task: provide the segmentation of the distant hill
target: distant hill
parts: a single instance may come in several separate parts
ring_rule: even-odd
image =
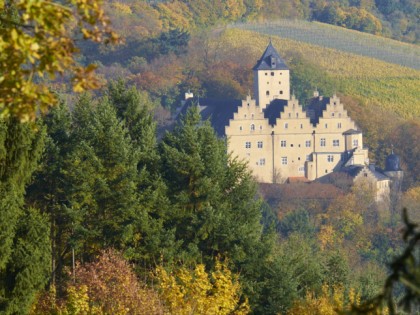
[[[313,22],[298,20],[280,20],[275,22],[253,23],[238,23],[232,27],[258,32],[264,34],[277,36],[324,47],[336,49],[342,51],[370,57],[392,63],[420,70],[420,47],[416,45],[404,43],[386,38],[331,25],[318,22]]]

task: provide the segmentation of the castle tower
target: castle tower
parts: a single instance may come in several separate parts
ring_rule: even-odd
[[[384,174],[391,178],[392,182],[392,189],[397,192],[400,192],[403,178],[403,172],[400,167],[400,157],[392,152],[386,159],[386,165]]]
[[[290,72],[288,67],[275,49],[270,40],[270,42],[262,56],[257,62],[253,69],[254,73],[254,96],[261,110],[265,109],[274,99],[289,100],[290,98]]]

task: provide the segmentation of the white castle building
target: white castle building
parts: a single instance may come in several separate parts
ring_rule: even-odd
[[[335,95],[328,97],[320,96],[316,90],[305,110],[290,92],[290,70],[270,42],[262,56],[254,67],[254,100],[249,94],[245,100],[214,99],[206,98],[194,99],[190,92],[182,110],[194,104],[198,105],[203,119],[209,119],[218,135],[227,139],[227,150],[247,162],[257,181],[264,183],[280,183],[296,181],[313,181],[324,177],[334,172],[344,172],[356,180],[367,180],[377,191],[377,200],[389,195],[391,177],[379,172],[373,167],[369,166],[368,151],[363,145],[363,135],[355,123],[349,116],[339,98]],[[399,165],[394,166],[391,172],[400,172]]]

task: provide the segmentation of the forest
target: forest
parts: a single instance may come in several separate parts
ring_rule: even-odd
[[[106,1],[103,9],[87,1],[72,0],[59,7],[52,2],[7,1],[0,6],[0,194],[0,314],[291,314],[393,314],[395,309],[411,314],[419,311],[419,232],[416,224],[420,219],[420,170],[419,71],[355,55],[280,38],[272,39],[291,69],[292,84],[302,105],[316,87],[324,96],[338,92],[349,112],[364,132],[373,160],[381,165],[393,148],[401,157],[405,177],[402,190],[391,197],[391,204],[376,204],[373,191],[364,186],[350,185],[340,178],[319,190],[318,183],[293,188],[294,193],[279,185],[268,187],[256,183],[246,164],[227,152],[225,139],[218,138],[208,121],[202,121],[196,106],[177,119],[172,117],[187,89],[201,96],[243,98],[252,85],[252,66],[269,40],[267,36],[247,31],[226,28],[218,23],[280,16],[322,20],[332,9],[344,19],[326,22],[343,26],[357,10],[366,10],[366,16],[384,29],[360,29],[401,39],[402,34],[393,31],[393,19],[384,20],[397,11],[408,20],[416,4],[403,0],[392,7],[379,1],[284,1],[281,8],[276,1]],[[410,31],[403,40],[415,42]],[[407,218],[402,219],[402,208],[408,208]]]

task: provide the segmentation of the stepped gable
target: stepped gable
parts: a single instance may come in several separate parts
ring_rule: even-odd
[[[242,101],[238,99],[226,99],[204,98],[199,98],[196,97],[188,99],[181,112],[181,114],[185,114],[189,107],[194,105],[198,105],[201,116],[203,120],[210,120],[212,126],[216,132],[219,137],[225,137],[225,126],[229,125],[229,120],[234,118],[234,113],[238,111],[238,107],[242,105]]]
[[[270,41],[270,42],[262,56],[257,62],[258,63],[254,66],[253,70],[289,70],[289,69],[282,58],[280,56]]]
[[[323,111],[326,110],[327,105],[331,102],[329,97],[314,97],[309,100],[309,104],[306,108],[307,116],[308,117],[310,118],[310,122],[315,126],[319,123],[319,118],[323,116]]]
[[[287,100],[283,100],[277,99],[272,101],[268,107],[264,110],[264,117],[268,119],[270,125],[275,125],[276,123],[277,118],[280,118],[280,112],[284,112],[284,108],[287,106],[288,102]]]

